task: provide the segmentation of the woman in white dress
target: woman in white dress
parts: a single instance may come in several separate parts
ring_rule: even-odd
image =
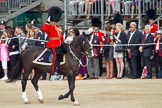
[[[121,51],[123,52],[117,52],[114,50],[114,57],[116,61],[117,71],[117,78],[120,79],[121,79],[123,75],[124,65],[124,60],[123,57],[124,59],[124,54],[123,53],[125,52]],[[116,43],[126,44],[126,33],[124,33],[123,29],[123,25],[119,23],[116,24],[116,29],[117,33],[115,37],[114,35],[115,43],[118,44]],[[116,45],[114,45],[114,49],[116,48]]]

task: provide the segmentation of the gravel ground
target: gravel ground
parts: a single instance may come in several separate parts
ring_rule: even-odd
[[[154,79],[147,80],[135,79],[136,80],[130,79],[114,79],[110,80],[104,79],[100,79],[96,80],[88,80],[76,81],[75,98],[79,101],[80,105],[81,106],[74,106],[72,102],[71,103],[70,98],[64,100],[58,101],[57,99],[60,94],[65,94],[68,90],[67,82],[66,80],[62,81],[39,81],[39,85],[43,93],[44,99],[44,103],[40,104],[37,99],[37,95],[30,81],[28,81],[27,91],[28,97],[31,103],[32,104],[24,104],[21,95],[21,83],[22,82],[18,81],[17,82],[12,84],[8,84],[3,81],[0,81],[0,108],[162,108],[162,80]]]

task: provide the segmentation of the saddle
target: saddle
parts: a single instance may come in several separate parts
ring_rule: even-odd
[[[33,62],[33,63],[41,65],[52,66],[52,63],[54,56],[51,50],[47,48],[46,49],[42,51],[42,52]],[[61,65],[65,64],[65,55],[64,53],[62,61],[61,60],[60,65]]]

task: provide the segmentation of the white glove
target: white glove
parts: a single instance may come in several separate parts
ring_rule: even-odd
[[[32,24],[34,25],[35,20],[32,20],[31,23]]]
[[[51,19],[51,17],[50,15],[47,19],[48,24],[49,23]]]
[[[103,48],[100,49],[100,54],[104,53],[103,52]]]

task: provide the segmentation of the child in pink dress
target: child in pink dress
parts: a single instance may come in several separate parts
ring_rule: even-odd
[[[0,60],[2,64],[2,67],[4,71],[4,77],[0,80],[8,80],[8,78],[7,73],[8,75],[7,67],[7,63],[9,60],[8,47],[7,42],[7,38],[8,38],[6,30],[5,30],[2,35],[0,42]]]

